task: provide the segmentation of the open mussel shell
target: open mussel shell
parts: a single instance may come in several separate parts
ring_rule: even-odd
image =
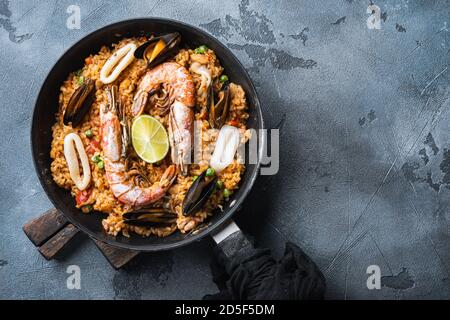
[[[221,92],[218,96],[221,98],[216,102],[214,90],[212,84],[209,88],[207,103],[209,111],[209,122],[211,127],[216,129],[220,129],[225,123],[228,116],[229,111],[230,107],[230,93],[229,82],[226,82],[223,86]]]
[[[80,124],[82,120],[89,110],[95,98],[95,82],[90,79],[86,79],[84,84],[77,88],[70,98],[64,113],[63,117],[63,121],[65,125],[69,125],[69,123],[72,123],[72,127],[76,127]]]
[[[177,32],[154,37],[137,48],[134,54],[137,59],[143,59],[146,61],[149,68],[152,68],[161,63],[175,54],[178,48],[178,46],[181,40],[181,35]]]
[[[148,208],[134,211],[123,214],[124,222],[130,225],[146,227],[155,227],[168,226],[174,223],[176,223],[177,217],[176,213],[170,211],[164,208]]]
[[[187,192],[185,197],[183,201],[183,215],[188,216],[196,213],[201,209],[212,194],[214,192],[217,181],[217,177],[214,178],[208,181],[206,175],[206,171],[204,171],[192,184]]]

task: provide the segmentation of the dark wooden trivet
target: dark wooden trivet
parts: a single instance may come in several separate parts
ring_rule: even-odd
[[[63,216],[57,209],[54,208],[49,210],[42,215],[30,221],[23,226],[23,230],[34,245],[38,247],[38,251],[43,255],[45,259],[50,260],[57,256],[80,231]],[[140,253],[139,251],[130,250],[118,248],[97,240],[92,239],[96,245],[108,261],[115,269],[119,269],[124,266]]]

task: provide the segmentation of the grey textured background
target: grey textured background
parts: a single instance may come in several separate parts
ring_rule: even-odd
[[[369,30],[366,26],[368,1],[347,0],[313,1],[250,1],[246,0],[194,1],[157,0],[139,1],[0,1],[0,91],[2,115],[0,119],[1,150],[0,221],[0,298],[118,298],[173,299],[196,298],[216,291],[208,266],[213,246],[211,239],[175,251],[144,255],[123,271],[113,271],[90,240],[83,235],[56,261],[45,261],[21,231],[22,224],[51,207],[35,175],[30,155],[29,134],[33,103],[46,74],[59,56],[73,43],[94,30],[112,22],[132,17],[159,16],[177,19],[199,26],[215,35],[232,49],[248,69],[258,89],[267,126],[281,128],[281,161],[279,174],[259,178],[237,220],[260,244],[272,248],[276,257],[283,253],[285,240],[296,242],[314,259],[327,276],[327,298],[343,299],[428,298],[450,298],[450,259],[449,216],[450,189],[449,30],[449,1],[375,1],[382,11],[381,30]],[[66,290],[66,267],[71,264],[80,265],[82,273],[82,290]],[[380,265],[382,276],[382,290],[368,290],[366,286],[366,267],[372,264]],[[71,4],[80,4],[82,16],[81,30],[68,30],[65,26],[68,15],[65,9]]]

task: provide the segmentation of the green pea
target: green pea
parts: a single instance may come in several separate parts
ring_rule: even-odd
[[[196,176],[194,176],[192,177],[192,181],[195,182],[198,178],[197,174]]]
[[[199,47],[195,49],[195,53],[200,54],[204,54],[208,49],[209,48],[205,45],[203,45],[199,46]]]
[[[77,81],[78,85],[82,85],[84,84],[84,80],[85,80],[84,76],[79,76],[77,79]]]
[[[232,192],[228,189],[225,188],[223,191],[223,194],[225,198],[229,198],[231,196]]]
[[[229,80],[228,76],[226,75],[221,75],[219,79],[220,82],[223,83]]]
[[[218,180],[216,183],[217,188],[222,189],[224,184],[223,185],[223,181],[222,180]]]
[[[89,129],[84,132],[86,136],[86,137],[91,138],[93,137],[93,133],[91,129]]]
[[[212,168],[208,168],[206,171],[206,176],[209,177],[214,176],[215,174],[215,170]]]
[[[95,155],[90,159],[95,163],[97,163],[101,161],[101,159],[99,155]]]
[[[103,160],[101,160],[97,163],[97,167],[100,169],[104,169],[104,164]]]

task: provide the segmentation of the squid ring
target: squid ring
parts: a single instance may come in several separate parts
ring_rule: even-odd
[[[70,133],[64,137],[64,153],[67,164],[71,178],[79,190],[83,190],[87,188],[90,182],[91,176],[91,172],[88,158],[85,151],[83,144],[80,137],[75,133]],[[83,172],[83,177],[80,176],[80,170],[76,151],[77,151],[81,161]]]
[[[100,74],[100,80],[105,84],[111,83],[116,80],[122,71],[133,61],[134,57],[134,52],[137,47],[135,43],[129,43],[115,52],[106,62],[102,68]]]

